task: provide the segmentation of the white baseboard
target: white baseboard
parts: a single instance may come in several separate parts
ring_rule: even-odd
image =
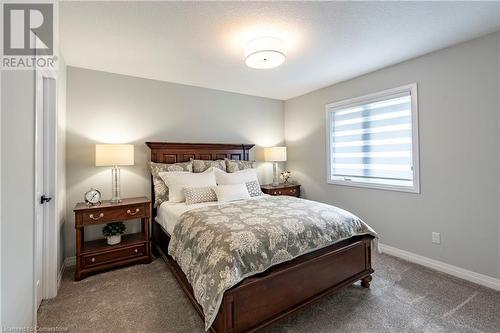
[[[72,257],[68,257],[64,260],[58,273],[57,282],[57,290],[59,290],[62,280],[63,275],[66,268],[71,267],[76,265],[76,257],[74,256]]]
[[[442,262],[393,247],[379,243],[379,248],[381,252],[397,257],[410,262],[414,263],[451,275],[474,283],[500,291],[500,280],[489,276],[478,273]]]
[[[63,261],[63,262],[58,273],[57,280],[57,292],[59,289],[62,281],[62,277],[66,267],[65,261]]]
[[[65,267],[69,267],[76,266],[76,257],[74,256],[70,257],[65,258],[64,265],[65,263]]]

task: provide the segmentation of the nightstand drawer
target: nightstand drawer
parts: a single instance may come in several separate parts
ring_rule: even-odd
[[[84,225],[94,224],[98,224],[115,221],[127,220],[135,218],[142,218],[147,216],[146,205],[140,204],[142,205],[137,205],[122,207],[111,209],[94,209],[90,212],[84,212],[82,215],[82,221]]]
[[[281,195],[285,195],[299,197],[300,195],[300,187],[299,185],[291,186],[280,186],[262,185],[261,188],[264,193],[271,195],[277,196]]]
[[[295,188],[283,188],[285,189],[280,189],[272,190],[272,195],[288,195],[293,196],[297,195],[297,189]]]
[[[83,255],[82,257],[83,267],[91,267],[104,264],[113,262],[119,260],[127,259],[137,257],[148,255],[146,247],[146,244],[140,244],[132,247],[117,249],[118,250],[92,255]]]

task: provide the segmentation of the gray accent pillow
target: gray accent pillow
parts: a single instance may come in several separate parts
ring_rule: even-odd
[[[260,196],[264,194],[263,193],[259,184],[258,181],[249,181],[251,182],[246,182],[245,184],[250,195],[250,197]]]
[[[192,162],[186,162],[170,164],[150,162],[149,163],[153,183],[155,198],[154,206],[155,208],[161,205],[161,203],[168,200],[168,188],[164,182],[159,175],[160,172],[175,172],[177,171],[192,172]]]
[[[242,170],[249,169],[253,168],[254,161],[235,160],[231,160],[226,158],[225,160],[226,166],[226,172],[231,173]]]
[[[197,160],[191,159],[191,161],[193,165],[193,172],[196,173],[200,173],[205,171],[211,167],[220,169],[221,170],[225,171],[226,169],[226,164],[224,160]]]
[[[187,205],[206,202],[213,202],[217,201],[217,196],[212,186],[208,186],[206,187],[185,187],[183,190],[185,197],[185,201]]]

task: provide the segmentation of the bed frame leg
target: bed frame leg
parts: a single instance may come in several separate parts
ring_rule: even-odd
[[[364,288],[369,288],[370,286],[370,282],[372,281],[372,277],[373,276],[369,275],[367,276],[362,279],[361,280],[361,286]]]
[[[152,253],[155,257],[159,257],[161,256],[157,248],[155,243],[151,242],[150,241],[150,245]]]

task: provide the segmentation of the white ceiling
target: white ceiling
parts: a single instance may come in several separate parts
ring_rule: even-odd
[[[60,6],[60,22],[61,44],[65,61],[69,65],[135,76],[285,100],[298,95],[375,70],[500,29],[500,3],[483,2],[256,2],[64,2]],[[257,70],[246,67],[244,61],[244,45],[250,39],[267,36],[283,38],[287,46],[287,59],[281,67],[269,70]]]

